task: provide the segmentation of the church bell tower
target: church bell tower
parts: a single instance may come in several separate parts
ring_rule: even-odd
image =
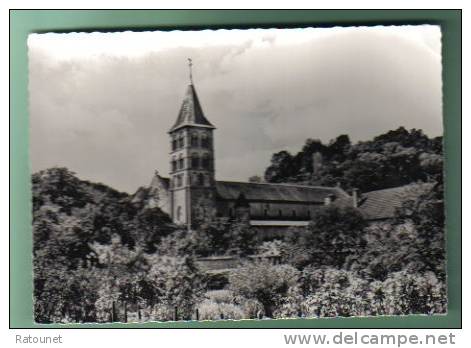
[[[169,131],[171,149],[170,154],[170,213],[174,223],[185,225],[190,228],[198,221],[215,214],[215,180],[213,131],[215,127],[206,119],[201,107],[192,78],[192,61],[188,58],[190,77],[190,81],[176,121]]]

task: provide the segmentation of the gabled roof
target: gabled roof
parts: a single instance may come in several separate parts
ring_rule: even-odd
[[[430,183],[423,183],[421,184],[414,184],[386,189],[367,192],[362,194],[359,199],[358,208],[365,218],[369,220],[389,219],[395,216],[396,209],[400,208],[406,201],[416,199],[421,195],[431,190],[434,184]]]
[[[324,199],[328,196],[333,194],[336,198],[344,197],[348,197],[347,193],[341,189],[336,187],[327,187],[286,184],[252,183],[242,182],[217,181],[216,186],[217,192],[220,198],[227,200],[237,200],[242,193],[247,201],[278,201],[316,203],[324,203]]]
[[[179,112],[177,119],[175,123],[171,128],[169,132],[171,132],[179,128],[186,126],[200,126],[210,128],[215,128],[205,117],[200,104],[194,85],[190,84],[188,87]]]

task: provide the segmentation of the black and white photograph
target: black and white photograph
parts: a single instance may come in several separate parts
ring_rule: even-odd
[[[283,29],[87,32],[30,34],[28,38],[29,100],[33,243],[33,309],[35,323],[128,323],[221,320],[402,316],[416,314],[427,316],[447,314],[446,235],[444,201],[441,30],[437,25],[405,25]]]

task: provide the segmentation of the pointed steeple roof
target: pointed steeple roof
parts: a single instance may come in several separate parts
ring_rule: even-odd
[[[215,128],[206,118],[203,112],[193,83],[190,83],[188,87],[179,112],[177,119],[175,123],[171,128],[169,132],[171,132],[179,128],[186,126],[200,126],[208,128]]]

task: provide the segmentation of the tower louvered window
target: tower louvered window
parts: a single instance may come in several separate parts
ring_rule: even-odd
[[[173,158],[172,161],[172,171],[176,171],[177,169],[177,162],[175,158]]]
[[[204,186],[204,176],[201,172],[199,175],[198,173],[198,185],[203,186]]]
[[[191,166],[193,169],[197,169],[199,166],[199,158],[198,154],[193,154],[191,160]]]
[[[209,146],[208,138],[207,136],[203,136],[201,140],[201,147],[206,148],[210,147]]]
[[[208,154],[205,154],[202,161],[202,167],[206,169],[209,169],[210,167],[210,158]]]
[[[194,147],[198,147],[198,135],[194,133],[193,135],[192,133],[191,140],[191,146]]]

